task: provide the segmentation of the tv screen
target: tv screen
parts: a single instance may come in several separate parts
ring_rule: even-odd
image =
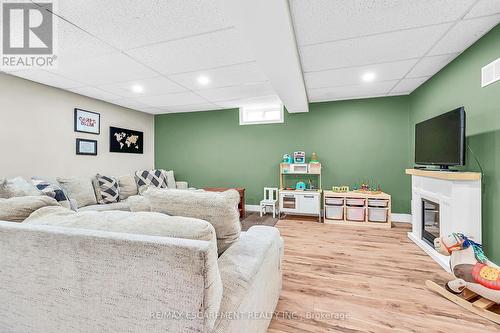
[[[437,165],[443,168],[450,166],[463,166],[465,163],[465,109],[461,107],[441,115],[419,123],[415,127],[415,163],[419,165]]]

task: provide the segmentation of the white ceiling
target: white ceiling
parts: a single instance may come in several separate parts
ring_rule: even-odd
[[[361,0],[290,0],[292,15],[309,101],[315,102],[356,98],[409,94],[500,22],[500,0],[387,0],[383,1]],[[362,74],[372,72],[376,74],[375,82],[367,83],[361,81]]]
[[[23,70],[9,73],[31,80],[149,113],[186,112],[238,107],[246,104],[275,103],[280,101],[275,89],[257,61],[252,48],[226,16],[220,0],[58,0],[56,10],[58,28],[57,49],[59,67],[53,70]],[[483,35],[500,22],[500,0],[350,0],[289,0],[292,20],[309,102],[408,94],[437,72]],[[361,76],[369,70],[377,74],[375,82],[361,83]],[[202,87],[196,80],[201,75],[209,77],[212,82]],[[131,91],[134,84],[145,88],[141,94]]]

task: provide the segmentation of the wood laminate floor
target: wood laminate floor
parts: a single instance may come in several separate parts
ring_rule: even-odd
[[[277,225],[285,241],[283,289],[277,309],[277,315],[271,322],[268,333],[295,332],[421,332],[429,333],[474,332],[500,332],[500,326],[469,312],[426,289],[424,283],[427,278],[441,284],[448,280],[451,276],[406,237],[411,225],[398,223],[390,230],[369,228],[326,225],[310,221],[292,220],[280,220]]]

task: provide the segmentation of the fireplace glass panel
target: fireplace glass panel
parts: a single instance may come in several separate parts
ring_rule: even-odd
[[[432,247],[434,243],[434,239],[440,237],[440,209],[439,204],[428,200],[422,199],[422,239],[428,242]]]

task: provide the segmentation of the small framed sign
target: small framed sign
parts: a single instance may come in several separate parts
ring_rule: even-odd
[[[100,135],[100,115],[101,114],[76,108],[74,110],[74,132],[78,132],[94,134]]]
[[[80,139],[76,139],[76,154],[79,155],[89,155],[96,156],[97,154],[97,140]]]

